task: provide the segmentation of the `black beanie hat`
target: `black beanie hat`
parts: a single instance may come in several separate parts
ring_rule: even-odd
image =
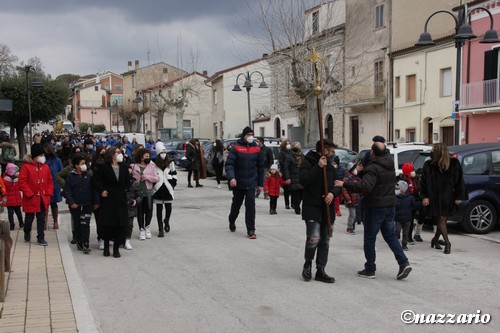
[[[254,133],[254,132],[251,128],[247,126],[247,127],[244,128],[242,132],[242,137],[243,137],[249,133]]]
[[[35,144],[31,146],[31,154],[32,158],[34,158],[43,154],[45,154],[45,152],[41,144]]]

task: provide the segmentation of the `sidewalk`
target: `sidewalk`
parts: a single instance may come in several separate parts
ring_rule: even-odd
[[[68,249],[67,242],[63,234],[59,240],[57,231],[51,229],[46,232],[46,239],[49,245],[45,247],[36,244],[36,230],[32,231],[32,243],[25,243],[23,236],[23,232],[17,228],[10,233],[13,240],[12,254],[12,272],[6,274],[6,289],[5,302],[0,304],[0,332],[35,332],[39,333],[46,332],[78,332],[76,317],[72,301],[72,294],[68,285],[67,262],[63,265],[62,253],[65,247],[61,242],[65,242]]]

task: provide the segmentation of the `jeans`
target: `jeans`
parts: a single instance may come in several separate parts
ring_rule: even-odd
[[[384,239],[394,254],[397,261],[400,266],[404,265],[408,263],[408,259],[404,253],[403,249],[396,236],[394,230],[395,207],[383,208],[368,208],[364,207],[364,250],[366,262],[365,267],[366,271],[373,272],[377,271],[375,262],[376,256],[375,245],[378,232],[380,231]]]
[[[21,206],[9,206],[7,207],[8,215],[8,219],[11,227],[15,225],[14,220],[14,212],[17,217],[19,222],[20,227],[24,226],[23,225],[23,219],[21,210]]]
[[[255,231],[255,188],[241,189],[233,188],[233,196],[231,208],[229,218],[229,223],[234,223],[239,215],[239,211],[244,200],[245,202],[245,220],[247,231]]]
[[[24,232],[26,233],[30,233],[32,229],[32,224],[34,220],[36,214],[37,226],[37,240],[40,241],[45,240],[44,234],[45,222],[45,213],[46,209],[45,208],[42,200],[40,200],[40,212],[34,213],[26,213],[25,217]]]
[[[348,207],[348,211],[349,213],[347,221],[347,230],[353,230],[356,216],[356,207]]]
[[[329,246],[328,228],[326,222],[322,222],[313,220],[305,221],[306,227],[306,237],[305,252],[304,257],[306,261],[312,261],[316,253],[316,264],[317,268],[324,268],[326,265],[328,260]]]
[[[78,242],[89,243],[90,227],[90,223],[92,208],[91,206],[79,206],[76,208],[70,208],[71,217],[74,222],[75,238]]]

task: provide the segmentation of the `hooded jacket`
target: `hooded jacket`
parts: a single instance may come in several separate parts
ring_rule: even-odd
[[[40,212],[40,204],[41,199],[46,210],[49,205],[51,197],[53,193],[54,186],[50,170],[48,165],[39,163],[33,160],[31,155],[27,154],[24,158],[24,163],[20,171],[19,178],[19,185],[20,189],[23,194],[22,205],[23,211],[26,213],[35,213]]]
[[[380,156],[374,156],[365,168],[360,182],[348,182],[344,183],[344,187],[349,191],[363,194],[363,199],[362,203],[363,207],[372,208],[386,208],[395,207],[396,205],[395,185],[396,179],[393,158],[388,154]]]

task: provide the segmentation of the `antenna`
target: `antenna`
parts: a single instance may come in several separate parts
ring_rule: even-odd
[[[150,55],[149,44],[149,40],[147,43],[147,61],[149,67],[150,64]]]

